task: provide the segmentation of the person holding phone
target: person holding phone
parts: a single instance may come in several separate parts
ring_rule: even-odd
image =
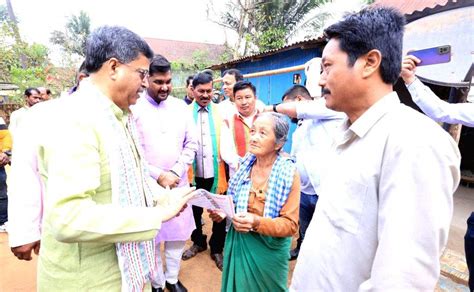
[[[404,81],[407,88],[411,95],[413,100],[422,111],[429,117],[438,122],[443,122],[453,124],[462,124],[469,127],[474,127],[474,103],[448,103],[442,100],[437,96],[415,76],[416,71],[416,67],[420,64],[421,60],[413,55],[408,55],[403,58],[402,65],[401,76]]]
[[[402,64],[401,76],[414,101],[427,116],[438,122],[443,122],[451,124],[461,124],[468,127],[474,127],[474,103],[449,103],[442,100],[437,96],[415,76],[416,68],[421,61],[420,59],[412,55],[408,55],[404,57]],[[467,221],[467,230],[465,236],[465,251],[468,268],[470,276],[474,273],[474,213],[473,211]],[[474,277],[469,277],[469,289],[474,292]]]

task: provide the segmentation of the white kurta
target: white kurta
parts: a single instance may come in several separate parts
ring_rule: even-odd
[[[377,102],[349,127],[347,122],[343,125],[341,139],[337,141],[330,169],[321,181],[322,187],[317,207],[301,248],[291,284],[290,291],[360,291],[419,290],[433,291],[439,276],[439,257],[447,241],[453,206],[452,196],[459,182],[460,155],[455,142],[442,128],[425,116],[401,104],[395,92],[391,93]]]

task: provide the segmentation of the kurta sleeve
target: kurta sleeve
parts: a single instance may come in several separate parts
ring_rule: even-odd
[[[470,103],[448,103],[442,100],[431,91],[431,89],[424,85],[418,78],[409,85],[407,87],[413,100],[427,116],[439,122],[444,122],[452,124],[462,124],[469,127],[474,127],[474,104]]]
[[[47,192],[45,198],[45,224],[59,242],[117,242],[150,240],[155,237],[160,226],[162,219],[159,208],[137,207],[121,207],[111,204],[111,196],[110,171],[107,157],[104,150],[101,146],[100,136],[92,126],[82,125],[78,122],[71,125],[64,125],[67,130],[61,130],[61,135],[57,135],[53,142],[51,137],[39,146],[39,172],[47,178]]]
[[[185,134],[185,138],[183,142],[183,148],[177,162],[173,166],[171,169],[174,172],[179,175],[180,178],[184,177],[188,170],[190,165],[192,164],[195,158],[198,147],[198,140],[196,127],[192,118],[192,116],[187,114],[187,108],[184,104],[182,107],[182,118],[186,119]]]
[[[276,218],[261,218],[259,226],[256,232],[264,235],[278,237],[286,237],[294,235],[298,230],[299,207],[300,199],[300,180],[299,176],[296,171],[290,193],[288,197],[287,201],[282,208],[280,212],[280,216]]]
[[[8,194],[9,200],[8,204],[9,222],[9,243],[11,247],[15,247],[41,240],[41,224],[43,212],[43,186],[38,173],[37,150],[38,145],[36,136],[42,131],[34,131],[41,128],[35,128],[35,124],[30,123],[20,129],[15,137],[15,147],[12,154],[12,163],[9,174],[8,183]],[[34,121],[37,125],[38,120]]]

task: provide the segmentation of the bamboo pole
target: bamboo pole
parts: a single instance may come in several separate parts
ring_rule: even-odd
[[[287,73],[297,71],[304,70],[305,68],[305,64],[301,65],[283,68],[258,72],[246,74],[243,75],[244,78],[250,78],[268,76],[279,74]],[[218,79],[214,79],[214,82],[222,82],[222,78],[216,78]]]

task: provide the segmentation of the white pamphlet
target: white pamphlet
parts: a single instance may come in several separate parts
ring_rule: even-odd
[[[231,196],[214,194],[207,191],[203,189],[197,189],[193,198],[188,201],[188,204],[204,208],[210,210],[219,210],[223,212],[231,218],[235,216],[235,210],[232,198]]]

